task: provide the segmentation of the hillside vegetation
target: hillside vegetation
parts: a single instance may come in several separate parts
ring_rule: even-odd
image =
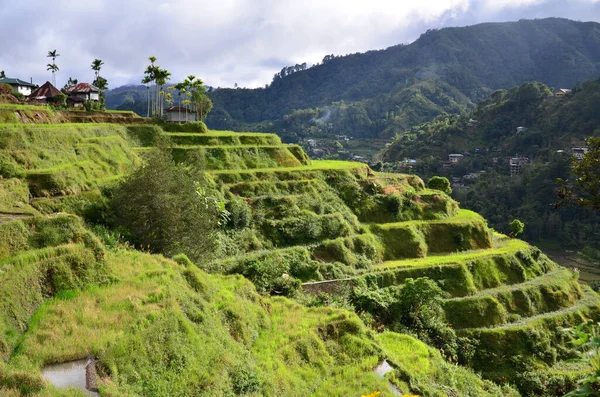
[[[594,22],[577,22],[564,19],[551,18],[504,23],[490,23],[428,31],[411,44],[394,46],[386,49],[342,56],[327,56],[321,64],[290,74],[276,76],[268,87],[256,89],[216,89],[210,95],[215,107],[206,122],[213,128],[238,130],[252,123],[262,123],[263,128],[274,128],[276,132],[291,138],[343,134],[358,138],[391,137],[397,132],[429,120],[443,112],[457,113],[465,110],[498,89],[506,89],[528,81],[540,81],[554,88],[569,88],[579,81],[599,76],[600,26]]]
[[[413,175],[375,172],[361,163],[310,160],[299,146],[282,144],[276,135],[219,131],[197,132],[168,132],[155,125],[86,124],[44,125],[0,124],[1,171],[0,194],[0,355],[0,393],[6,395],[80,395],[82,391],[57,389],[42,380],[39,372],[47,365],[92,356],[98,373],[101,396],[143,395],[358,396],[381,390],[381,396],[410,393],[425,396],[519,396],[508,383],[516,385],[524,395],[556,394],[569,391],[585,370],[581,367],[565,370],[561,360],[577,357],[563,329],[599,315],[600,298],[588,288],[579,286],[575,273],[561,268],[529,244],[492,232],[479,214],[463,209],[443,191],[427,189],[421,179]],[[203,168],[196,193],[221,205],[214,251],[193,263],[182,253],[166,259],[153,247],[119,240],[122,230],[114,228],[110,207],[115,193],[156,146],[182,165],[182,172]],[[385,360],[392,369],[383,376],[373,371]]]
[[[454,196],[465,206],[481,213],[497,230],[507,230],[508,222],[515,218],[523,220],[526,225],[524,237],[531,241],[549,240],[558,241],[564,248],[582,248],[586,246],[599,248],[600,217],[594,211],[577,208],[554,208],[553,203],[558,201],[556,179],[570,179],[571,148],[585,146],[586,137],[600,135],[600,120],[597,110],[600,103],[600,79],[579,83],[565,97],[553,97],[548,87],[540,83],[527,83],[508,90],[499,90],[476,106],[470,115],[443,115],[430,122],[412,128],[401,133],[381,154],[381,158],[392,169],[408,157],[419,161],[416,171],[423,176],[442,174],[460,178],[471,173],[487,171],[471,181],[462,178],[467,187],[454,189]],[[531,164],[526,166],[521,176],[509,177],[508,159],[517,156],[528,157]],[[441,161],[447,161],[449,153],[464,153],[465,157],[460,163],[449,169],[442,168]],[[523,131],[517,132],[517,127],[525,127]]]

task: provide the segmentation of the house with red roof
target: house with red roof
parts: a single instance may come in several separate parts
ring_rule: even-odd
[[[29,97],[29,100],[34,101],[43,102],[47,102],[58,95],[62,95],[62,92],[55,87],[49,82],[47,82],[32,92]]]
[[[65,88],[65,93],[74,101],[82,100],[85,101],[100,101],[100,90],[96,87],[88,83],[79,83],[73,86]]]

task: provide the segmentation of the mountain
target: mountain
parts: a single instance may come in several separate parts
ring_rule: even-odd
[[[517,216],[527,224],[525,236],[529,241],[552,240],[565,248],[581,248],[587,246],[600,250],[600,216],[592,210],[568,208],[554,209],[552,203],[558,201],[556,179],[569,179],[573,148],[585,146],[586,137],[600,135],[600,79],[579,83],[564,96],[555,96],[547,85],[540,83],[526,83],[509,90],[499,90],[476,106],[469,115],[443,115],[430,122],[412,128],[402,133],[378,155],[387,168],[401,170],[405,164],[405,159],[415,159],[417,164],[413,169],[423,177],[441,174],[456,179],[455,196],[465,207],[481,212],[497,230],[505,230],[508,223]],[[528,158],[522,174],[510,176],[509,160],[518,156]],[[451,153],[463,154],[462,160],[451,167],[442,164]]]
[[[332,132],[341,130],[354,136],[371,137],[379,136],[390,137],[407,127],[418,124],[446,111],[465,110],[497,89],[508,88],[529,81],[539,81],[553,87],[571,87],[578,81],[595,77],[600,74],[600,24],[593,22],[578,22],[557,18],[503,23],[488,23],[471,26],[427,31],[411,44],[394,46],[387,49],[338,57],[328,55],[319,65],[289,74],[286,68],[276,76],[268,87],[256,89],[216,89],[210,94],[215,106],[206,123],[213,128],[240,129],[250,123],[261,123],[263,128],[272,128],[277,132],[313,136],[321,133],[327,135],[328,130],[311,128],[318,124],[317,120],[333,108],[354,107],[355,109],[333,123]],[[317,116],[303,119],[295,110],[311,111]]]
[[[466,111],[497,89],[506,89],[528,81],[540,81],[552,87],[571,87],[578,81],[600,76],[600,24],[593,22],[579,22],[557,18],[502,23],[489,23],[427,31],[411,44],[394,46],[386,49],[341,56],[327,55],[321,63],[309,68],[304,65],[283,68],[264,89],[218,88],[209,92],[214,106],[206,121],[208,126],[217,129],[274,131],[291,142],[306,138],[345,135],[364,140],[375,138],[387,139],[406,129],[430,120],[444,112],[459,113]],[[126,86],[107,92],[107,105],[109,109],[133,110],[142,115],[146,115],[146,88],[142,86]]]
[[[147,97],[147,87],[143,85],[131,85],[127,85],[106,91],[105,96],[106,105],[107,109],[120,110],[131,110],[142,116],[147,116],[147,106],[148,102]]]

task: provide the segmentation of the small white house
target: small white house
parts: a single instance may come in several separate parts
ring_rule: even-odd
[[[184,107],[178,106],[172,106],[167,108],[166,108],[164,112],[166,116],[166,121],[169,122],[179,123],[192,122],[198,121],[197,113],[191,110]]]
[[[457,163],[461,161],[464,157],[462,154],[449,154],[449,161],[452,163]]]
[[[588,151],[589,149],[586,147],[573,147],[571,150],[573,154],[577,160],[583,160],[583,159]]]
[[[78,83],[77,85],[66,88],[65,91],[70,98],[77,98],[82,99],[85,101],[100,101],[100,90],[96,87],[88,83]]]
[[[37,86],[31,83],[21,80],[17,78],[0,78],[0,83],[7,84],[11,86],[14,92],[17,92],[25,96],[29,96],[33,89],[37,88]]]
[[[516,133],[519,134],[527,131],[527,128],[522,126],[518,126],[520,127],[516,127]]]

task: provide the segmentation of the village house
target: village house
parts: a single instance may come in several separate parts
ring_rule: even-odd
[[[39,102],[45,103],[58,95],[62,95],[61,91],[55,87],[48,81],[41,86],[33,91],[29,96],[29,100]]]
[[[19,93],[25,96],[29,96],[33,90],[37,88],[37,85],[21,80],[17,78],[0,78],[0,83],[7,84],[11,86],[14,92]]]
[[[190,109],[184,107],[178,106],[172,106],[165,109],[166,121],[169,122],[179,123],[192,122],[198,121],[197,114]]]
[[[565,95],[571,91],[570,89],[566,89],[562,88],[554,91],[554,96],[556,97],[560,97]]]
[[[516,133],[519,134],[527,131],[527,128],[522,126],[518,126],[520,127],[516,127]]]
[[[464,155],[460,154],[449,154],[449,162],[454,163],[452,164],[460,162],[464,157]]]
[[[510,167],[510,175],[513,176],[520,175],[522,172],[524,167],[529,161],[529,159],[525,157],[515,157],[510,159],[509,163]]]
[[[77,101],[77,99],[85,101],[100,101],[100,90],[96,87],[88,83],[79,83],[74,86],[68,87],[64,89],[66,93],[73,102]]]
[[[583,159],[585,155],[588,151],[589,149],[586,147],[575,147],[571,148],[572,155],[574,155],[577,160],[583,160]]]

